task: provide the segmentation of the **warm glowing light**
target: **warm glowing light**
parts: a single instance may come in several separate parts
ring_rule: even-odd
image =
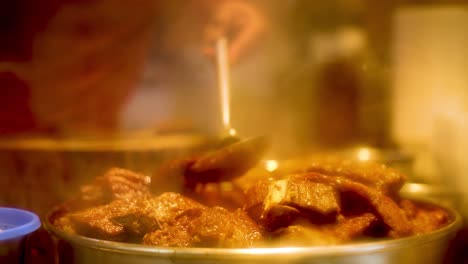
[[[228,132],[230,136],[235,137],[237,135],[237,131],[233,128],[229,128],[229,132]]]
[[[407,183],[406,186],[406,190],[407,188],[409,192],[414,193],[420,193],[424,191],[425,187],[423,185],[419,184],[413,184]]]
[[[278,162],[275,160],[269,160],[265,161],[265,168],[267,171],[272,172],[278,169]]]
[[[369,161],[371,158],[371,151],[367,148],[360,148],[357,153],[357,157],[359,161]]]
[[[229,69],[228,54],[227,39],[223,38],[217,41],[217,55],[218,77],[218,82],[220,98],[221,109],[222,117],[222,122],[225,130],[231,134],[230,127],[231,126],[230,121],[230,98],[229,75]]]

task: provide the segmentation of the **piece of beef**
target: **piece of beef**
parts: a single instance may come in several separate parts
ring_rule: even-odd
[[[412,231],[415,234],[422,234],[434,231],[441,228],[449,223],[449,216],[447,212],[441,208],[431,205],[423,203],[420,203],[408,200],[402,200],[400,205],[411,223]]]
[[[260,206],[262,209],[264,201],[268,194],[270,190],[270,185],[274,183],[275,181],[266,179],[268,180],[262,180],[257,182],[245,191],[245,198],[244,209],[249,210],[252,208]],[[258,214],[254,217],[254,213],[253,211],[251,215],[249,211],[249,214],[252,218],[258,219],[261,215],[262,211],[258,212],[256,211],[254,212]]]
[[[377,189],[382,192],[391,196],[394,198],[398,196],[398,192],[406,179],[406,176],[398,171],[383,164],[372,162],[361,162],[348,159],[343,159],[337,156],[316,155],[312,157],[282,161],[274,172],[267,172],[263,167],[254,169],[250,171],[243,177],[236,180],[241,186],[248,188],[260,179],[272,178],[278,180],[296,174],[303,174],[309,172],[313,172],[323,174],[332,177],[338,177],[362,183],[366,185]]]
[[[269,180],[263,180],[259,181],[246,190],[245,195],[245,199],[244,208],[243,208],[254,221],[260,224],[267,229],[274,229],[278,227],[273,225],[269,226],[267,220],[262,217],[264,214],[264,199],[268,194],[269,190],[269,186],[275,181]],[[278,219],[278,223],[286,223],[278,226],[286,226],[293,222],[299,213],[296,209],[287,207],[283,209],[290,210],[290,214],[283,213],[279,214],[285,217],[285,219]]]
[[[154,218],[158,220],[160,226],[176,221],[179,218],[184,216],[193,217],[198,217],[205,208],[203,205],[187,197],[177,193],[167,192],[147,201],[140,205],[141,209],[146,212]]]
[[[236,247],[252,247],[261,242],[263,237],[260,227],[252,221],[244,211],[239,209],[233,212],[230,212],[221,207],[213,207],[203,211],[203,213],[192,223],[194,227],[196,236],[200,238],[202,246],[209,247],[227,247],[231,248]]]
[[[379,224],[379,220],[378,217],[371,213],[366,213],[361,215],[352,217],[344,218],[346,217],[340,217],[337,224],[329,227],[329,230],[338,238],[342,241],[349,241],[361,237],[372,235],[368,233],[373,231],[372,230],[374,226]]]
[[[340,237],[329,231],[324,229],[317,226],[301,225],[295,225],[297,224],[286,227],[280,228],[273,233],[272,242],[272,246],[278,247],[289,246],[321,246],[336,245],[342,243],[343,241]]]
[[[198,242],[198,238],[193,236],[186,226],[171,226],[164,229],[159,230],[146,234],[143,239],[143,244],[148,245],[162,247],[191,247]]]
[[[379,221],[375,215],[369,213],[361,215],[347,218],[339,215],[337,223],[322,225],[312,225],[309,223],[296,222],[287,227],[280,228],[273,233],[273,245],[278,246],[320,246],[341,244],[345,242],[367,236],[366,231]]]
[[[103,175],[96,178],[92,184],[88,185],[82,186],[81,191],[81,195],[79,201],[87,206],[92,206],[106,204],[115,200],[118,199],[130,200],[136,197],[149,197],[150,193],[148,187],[151,181],[151,177],[128,170],[119,168],[111,168]]]
[[[269,230],[273,230],[277,228],[287,226],[298,218],[303,217],[307,218],[310,222],[318,224],[323,223],[334,222],[339,208],[337,194],[332,187],[322,183],[318,183],[296,177],[283,180],[273,181],[264,181],[254,186],[247,191],[247,198],[246,209],[253,218],[260,222]]]
[[[372,188],[366,186],[362,184],[354,182],[350,182],[344,181],[340,187],[344,191],[348,191],[353,192],[362,197],[366,199],[372,207],[372,211],[374,211],[389,228],[389,236],[394,238],[399,237],[403,237],[411,234],[410,224],[406,216],[399,206],[392,199],[378,191]]]
[[[136,211],[137,209],[135,205],[125,200],[117,200],[109,204],[88,209],[71,214],[69,217],[73,227],[77,234],[93,238],[117,241],[123,241],[126,237],[125,230],[123,226],[113,221],[113,218],[127,213]]]
[[[361,202],[358,206],[354,205],[350,208],[347,208],[346,199],[341,198],[341,212],[345,214],[355,215],[367,212],[371,212],[378,216],[388,227],[390,237],[400,237],[410,235],[411,231],[410,224],[406,216],[403,211],[394,200],[387,196],[377,189],[370,187],[358,182],[351,181],[351,180],[339,177],[332,177],[317,173],[307,173],[305,174],[291,176],[291,178],[297,178],[327,184],[335,188],[341,194],[353,193],[356,197],[360,197],[360,199],[355,199]],[[364,211],[350,212],[350,210],[356,210],[357,208]]]
[[[273,246],[321,246],[341,244],[345,242],[367,236],[366,231],[379,220],[375,215],[368,213],[362,215],[348,218],[340,216],[337,223],[324,225],[312,225],[305,223],[295,223],[287,227],[280,228],[273,233]]]
[[[163,247],[192,247],[200,243],[199,237],[195,236],[193,230],[193,226],[190,222],[194,220],[186,216],[178,217],[178,220],[170,224],[166,224],[160,229],[146,234],[143,238],[143,244],[148,245]]]
[[[137,210],[127,212],[118,216],[113,217],[113,221],[123,226],[128,235],[137,239],[141,239],[146,234],[155,230],[163,229],[167,226],[176,225],[181,218],[188,219],[194,219],[200,215],[206,207],[180,194],[167,192],[151,199],[142,199],[135,203]]]
[[[240,209],[233,212],[230,212],[223,208],[219,207],[213,207],[211,208],[205,208],[198,217],[190,218],[182,218],[178,221],[172,223],[172,225],[166,225],[163,229],[147,234],[144,238],[144,243],[148,245],[163,246],[205,247],[252,247],[262,241],[263,238],[261,229]]]
[[[264,210],[268,211],[273,207],[277,205],[282,205],[294,207],[302,211],[313,211],[325,215],[336,212],[338,209],[338,204],[336,194],[333,187],[323,184],[297,178],[291,178],[289,179],[276,181],[270,184],[268,193],[264,201]]]
[[[405,175],[394,169],[387,167],[386,165],[372,162],[362,162],[343,159],[332,157],[324,157],[322,158],[318,158],[312,161],[304,167],[304,172],[314,172],[324,174],[330,176],[337,176],[361,183],[367,186],[375,188],[385,194],[391,195],[392,197],[396,197],[406,178]]]
[[[75,228],[76,232],[82,235],[95,238],[119,241],[123,239],[130,239],[134,241],[138,241],[146,234],[173,224],[177,222],[180,217],[196,218],[204,208],[202,205],[188,198],[176,193],[165,193],[159,196],[151,198],[139,198],[131,201],[123,200],[117,200],[107,205],[100,206],[69,215]]]
[[[201,203],[206,206],[212,207],[216,206],[220,206],[225,208],[229,210],[234,210],[243,207],[245,200],[245,195],[243,189],[231,182],[224,182],[222,183],[215,183],[197,184],[195,189],[186,189],[183,194]]]

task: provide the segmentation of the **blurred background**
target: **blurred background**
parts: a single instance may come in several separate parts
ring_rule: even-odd
[[[150,174],[162,160],[200,151],[223,133],[214,46],[216,37],[226,36],[230,45],[231,124],[241,136],[268,135],[272,140],[272,147],[267,158],[282,159],[321,151],[364,150],[405,170],[410,181],[445,188],[463,215],[468,215],[468,163],[465,158],[468,152],[468,5],[465,0],[338,0],[322,1],[300,0],[143,0],[131,1],[109,0],[0,1],[0,204],[31,209],[42,215],[69,196],[79,185],[100,174],[110,166],[121,166]]]

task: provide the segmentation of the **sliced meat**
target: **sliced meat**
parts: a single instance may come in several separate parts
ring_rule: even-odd
[[[200,243],[200,239],[195,235],[192,229],[193,227],[190,223],[191,219],[185,216],[178,219],[178,220],[170,225],[164,225],[163,228],[146,234],[143,239],[143,244],[148,245],[163,247],[192,247]]]
[[[363,199],[359,199],[366,202],[352,208],[354,209],[358,207],[366,211],[374,212],[389,228],[389,237],[401,237],[411,234],[411,229],[409,221],[403,211],[396,202],[376,189],[365,185],[361,183],[348,180],[348,179],[337,177],[331,177],[317,173],[307,173],[305,174],[292,176],[292,178],[298,178],[306,180],[328,184],[341,193],[346,193],[350,192]],[[341,204],[347,204],[341,198]],[[346,213],[346,207],[340,209]]]
[[[261,182],[248,190],[246,195],[247,203],[246,209],[250,216],[260,222],[269,230],[275,230],[276,228],[288,226],[298,218],[305,217],[311,222],[316,224],[334,222],[339,208],[339,204],[336,191],[332,187],[322,183],[314,182],[296,177],[275,181],[267,181]]]
[[[342,243],[343,241],[340,237],[329,231],[316,226],[296,225],[292,225],[290,226],[281,228],[274,232],[273,237],[272,245],[281,247],[286,246],[321,246],[336,245]]]
[[[274,181],[272,180],[261,180],[263,181],[259,181],[245,191],[245,200],[244,209],[249,210],[254,207],[257,207],[259,204],[262,208],[265,198],[267,197],[270,190],[270,185],[274,183]]]
[[[276,181],[270,184],[268,193],[264,201],[264,211],[268,212],[273,206],[280,205],[290,206],[298,209],[301,211],[313,211],[325,215],[337,212],[339,208],[336,193],[332,186],[327,185],[297,178],[291,178],[289,179]]]
[[[221,183],[215,183],[197,184],[196,188],[191,190],[189,189],[185,190],[184,195],[185,195],[201,203],[206,206],[212,207],[217,206],[221,206],[229,210],[234,210],[243,207],[245,200],[245,195],[243,190],[235,184],[231,182],[225,182]]]
[[[263,238],[261,230],[241,209],[231,213],[222,207],[205,208],[200,216],[192,218],[183,218],[169,225],[164,226],[162,229],[146,235],[143,240],[145,244],[157,246],[174,246],[197,247],[252,247],[261,242]]]
[[[309,163],[305,168],[305,172],[314,172],[324,174],[330,176],[337,176],[361,183],[374,188],[386,194],[389,194],[395,197],[406,179],[405,175],[396,170],[390,168],[385,165],[371,162],[361,162],[342,159],[331,157],[325,157],[323,158],[319,158]]]
[[[427,204],[414,202],[409,200],[403,200],[400,205],[411,223],[413,234],[422,234],[430,232],[441,228],[449,223],[450,218],[447,212],[441,208]]]
[[[316,155],[312,157],[307,158],[287,160],[280,163],[278,168],[273,172],[268,172],[263,168],[256,168],[250,171],[243,177],[236,180],[242,186],[249,187],[254,183],[261,179],[272,178],[277,179],[283,179],[289,175],[300,174],[311,172],[319,173],[331,177],[338,177],[362,183],[368,186],[376,189],[394,197],[398,197],[398,192],[406,179],[405,175],[396,170],[379,163],[369,162],[361,162],[342,158],[335,156]]]
[[[274,181],[264,180],[258,182],[254,185],[247,189],[245,193],[245,198],[244,209],[252,219],[256,222],[260,224],[268,229],[273,229],[277,227],[269,227],[268,221],[263,218],[264,212],[263,208],[264,208],[263,202],[269,191],[269,187]],[[294,220],[292,219],[284,219],[287,221],[279,221],[281,222],[285,222],[288,224],[280,224],[280,226],[286,226]],[[295,218],[298,211],[294,210],[291,214]],[[280,215],[289,215],[284,213],[283,213]]]
[[[148,245],[162,247],[191,247],[199,242],[197,238],[193,236],[190,231],[188,231],[186,226],[171,226],[164,229],[155,231],[151,233],[146,234],[143,239],[143,244]]]
[[[182,217],[197,217],[205,207],[198,203],[188,198],[176,193],[166,193],[150,199],[136,199],[132,201],[121,200],[117,200],[107,205],[101,206],[72,214],[71,219],[77,233],[91,237],[119,241],[123,239],[139,240],[147,233],[173,225]]]
[[[379,222],[378,217],[371,213],[365,213],[365,214],[358,216],[340,219],[336,225],[332,226],[329,230],[338,238],[342,241],[347,241],[355,239],[360,237],[372,235],[368,233],[373,231],[370,230]]]
[[[81,190],[81,196],[58,207],[50,218],[57,227],[69,233],[107,240],[143,243],[147,245],[170,247],[213,247],[240,248],[269,245],[276,246],[305,246],[332,245],[369,238],[395,238],[431,232],[448,224],[451,219],[448,212],[441,208],[427,204],[400,199],[397,192],[404,180],[404,176],[382,165],[344,161],[326,160],[316,164],[312,162],[303,168],[291,166],[280,168],[266,178],[246,177],[250,179],[257,179],[255,183],[237,178],[235,182],[223,182],[233,179],[257,161],[260,151],[245,157],[259,142],[236,142],[208,154],[192,158],[177,160],[162,166],[153,177],[151,190],[161,195],[154,197],[148,192],[150,181],[147,176],[117,168],[112,169]],[[166,190],[173,190],[183,193],[163,192]]]
[[[180,194],[167,192],[151,199],[142,199],[135,203],[137,210],[124,212],[121,214],[112,218],[113,222],[123,226],[127,234],[133,238],[140,239],[146,234],[155,230],[164,229],[168,226],[176,225],[180,220],[185,218],[192,219],[198,217],[205,208],[204,206]]]
[[[80,202],[88,206],[105,204],[113,201],[119,199],[129,200],[138,197],[149,197],[150,193],[148,187],[151,181],[151,177],[128,170],[119,168],[110,168],[104,175],[97,177],[92,184],[83,186],[81,190]]]
[[[301,217],[305,217],[299,209],[290,206],[280,205],[274,205],[267,211],[265,211],[263,206],[256,209],[261,211],[260,218],[256,220],[268,231],[274,231],[279,228],[286,227],[292,224],[296,221],[300,219]],[[321,217],[316,215],[315,219],[322,219]]]
[[[206,207],[197,202],[180,194],[176,193],[167,192],[160,195],[146,203],[141,207],[144,211],[149,213],[153,217],[158,220],[159,224],[163,225],[167,223],[171,223],[179,218],[183,216],[194,217],[198,216]]]
[[[70,219],[74,229],[78,234],[93,238],[117,241],[124,241],[126,237],[125,231],[123,226],[113,221],[112,219],[125,213],[136,211],[137,209],[133,203],[130,203],[124,200],[117,200],[107,205],[100,206],[71,214]]]
[[[392,199],[384,195],[380,192],[372,188],[370,188],[362,184],[354,182],[350,182],[344,181],[341,186],[340,185],[341,190],[353,192],[367,199],[370,205],[372,206],[376,213],[382,220],[390,229],[389,234],[390,237],[403,237],[411,234],[411,230],[409,221],[404,213]]]
[[[206,210],[192,223],[194,227],[194,234],[201,239],[201,246],[210,247],[252,247],[260,243],[263,237],[261,229],[249,218],[245,212],[239,209],[233,212],[230,212],[221,207],[214,207]]]

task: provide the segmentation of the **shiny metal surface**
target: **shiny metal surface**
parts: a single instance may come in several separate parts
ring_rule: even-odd
[[[192,248],[165,248],[97,240],[65,233],[57,229],[47,220],[46,227],[58,240],[60,263],[130,263],[143,264],[150,263],[154,264],[167,263],[289,263],[382,263],[441,263],[448,244],[462,224],[461,216],[454,210],[447,208],[453,220],[449,225],[432,233],[399,239],[357,243],[333,246],[315,247],[267,248],[238,249]]]
[[[64,138],[34,137],[18,138],[4,138],[0,139],[0,150],[33,151],[63,151],[76,153],[77,152],[99,152],[112,151],[116,152],[160,151],[165,151],[175,149],[186,149],[192,147],[199,147],[208,142],[207,138],[203,136],[195,134],[172,134],[158,135],[154,133],[152,134],[133,134],[102,137]]]

